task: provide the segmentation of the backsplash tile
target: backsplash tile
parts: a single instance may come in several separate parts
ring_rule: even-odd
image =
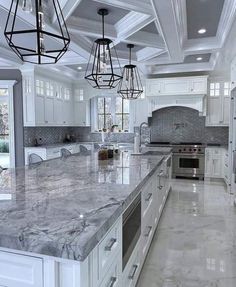
[[[206,118],[202,116],[199,116],[199,112],[193,109],[181,107],[171,107],[167,108],[164,108],[153,113],[153,117],[152,117],[150,122],[151,126],[151,141],[162,142],[173,142],[171,143],[187,142],[214,143],[224,145],[228,145],[228,135],[229,129],[226,127],[206,127],[205,122]]]

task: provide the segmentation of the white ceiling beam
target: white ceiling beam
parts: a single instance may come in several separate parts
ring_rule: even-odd
[[[176,73],[195,72],[210,71],[214,70],[214,66],[210,63],[206,63],[180,64],[156,66],[157,67],[152,66],[151,69],[152,73],[155,74],[161,74]]]
[[[166,52],[162,50],[157,48],[145,47],[147,48],[144,48],[140,50],[136,53],[137,57],[137,61],[140,62],[146,61],[158,56],[164,52]]]
[[[132,11],[115,24],[115,28],[117,32],[117,42],[122,41],[128,38],[143,28],[154,20],[153,16],[148,15],[141,13]]]
[[[183,48],[185,55],[188,55],[202,53],[207,53],[210,51],[212,52],[217,51],[222,48],[222,44],[221,43],[218,39],[217,37],[206,37],[208,38],[195,39],[187,40],[184,44]]]
[[[62,13],[64,17],[65,21],[67,21],[69,17],[73,14],[74,10],[76,9],[81,2],[83,0],[67,0],[63,6],[63,9],[61,6],[62,10]],[[56,12],[53,16],[53,23],[55,23],[57,19]]]
[[[20,65],[18,66],[22,65],[23,62],[20,59],[10,48],[6,48],[2,46],[0,46],[0,57],[1,61],[5,62],[6,64],[15,65]]]
[[[69,31],[70,32],[76,34],[80,34],[97,38],[100,38],[102,35],[102,27],[101,22],[89,20],[87,19],[74,17],[70,17],[70,18],[67,23],[67,27]],[[114,39],[118,36],[115,29],[113,25],[106,24],[105,29],[105,36]]]
[[[124,42],[131,43],[137,45],[146,47],[150,47],[162,49],[165,49],[165,44],[161,36],[153,33],[142,31],[138,31],[138,32],[128,38],[124,40]]]
[[[151,0],[157,19],[159,28],[166,44],[169,54],[170,58],[174,61],[179,60],[177,61],[182,61],[184,57],[184,55],[182,49],[181,40],[178,22],[176,15],[176,10],[174,4],[175,6],[176,1],[156,0]]]
[[[152,7],[149,2],[142,0],[93,0],[93,1],[119,8],[131,11],[138,12],[150,15],[154,15]]]

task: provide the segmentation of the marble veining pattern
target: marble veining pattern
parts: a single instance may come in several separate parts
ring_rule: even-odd
[[[83,261],[115,222],[125,208],[137,194],[142,186],[163,160],[165,156],[132,156],[125,152],[115,158],[104,162],[98,162],[96,153],[89,156],[72,156],[65,159],[58,159],[45,162],[32,168],[22,168],[4,171],[0,176],[0,247],[32,252],[52,256]]]
[[[210,183],[175,180],[172,185],[173,188],[168,200],[143,269],[137,287],[236,287],[236,209],[233,205],[233,199],[227,194],[223,183]]]

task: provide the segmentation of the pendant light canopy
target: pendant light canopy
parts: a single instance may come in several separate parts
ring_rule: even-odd
[[[70,38],[62,12],[60,5],[58,0],[50,0],[50,8],[52,6],[55,17],[55,21],[54,23],[55,29],[50,29],[46,24],[45,19],[48,15],[45,15],[49,5],[48,1],[42,0],[12,0],[4,32],[7,42],[10,47],[22,61],[37,64],[49,64],[56,63],[65,53],[68,49]],[[35,22],[32,27],[31,27],[19,20],[18,16],[22,17],[22,12],[29,13],[33,12],[35,15]]]
[[[102,38],[97,39],[94,43],[91,52],[90,57],[86,71],[85,78],[90,83],[93,88],[102,89],[111,89],[116,87],[121,79],[121,70],[118,57],[116,51],[113,41],[105,37],[104,19],[107,14],[108,16],[108,9],[99,9],[98,14],[102,16]],[[116,73],[114,65],[118,65],[118,73]]]
[[[118,94],[124,99],[136,99],[140,97],[143,92],[143,87],[141,81],[141,80],[137,66],[131,64],[131,51],[133,47],[134,49],[134,45],[128,43],[127,47],[130,51],[129,60],[129,64],[124,66],[123,70],[122,79],[120,82],[118,89]]]

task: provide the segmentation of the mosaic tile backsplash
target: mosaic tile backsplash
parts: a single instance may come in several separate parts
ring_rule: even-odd
[[[228,137],[229,129],[226,127],[206,127],[205,122],[206,118],[199,115],[198,111],[189,108],[179,107],[170,107],[168,108],[164,108],[153,113],[153,117],[150,119],[151,131],[151,141],[162,142],[160,141],[167,142],[175,143],[184,142],[196,142],[208,144],[211,143],[224,145],[228,145]]]
[[[185,142],[192,142],[211,143],[224,145],[228,144],[228,127],[205,127],[205,117],[200,117],[198,112],[190,108],[176,107],[171,107],[162,109],[153,113],[153,117],[149,119],[150,128],[143,127],[142,132],[142,142],[146,143],[151,141],[176,143]],[[37,138],[38,143],[44,145],[49,144],[60,143],[64,141],[66,134],[73,135],[75,141],[82,142],[101,142],[102,138],[100,133],[91,133],[90,127],[28,127],[24,129],[24,142],[25,146],[33,146]],[[133,143],[135,134],[139,132],[139,127],[134,127],[134,133],[114,133],[109,136],[107,134],[104,141],[111,142],[122,142]]]

